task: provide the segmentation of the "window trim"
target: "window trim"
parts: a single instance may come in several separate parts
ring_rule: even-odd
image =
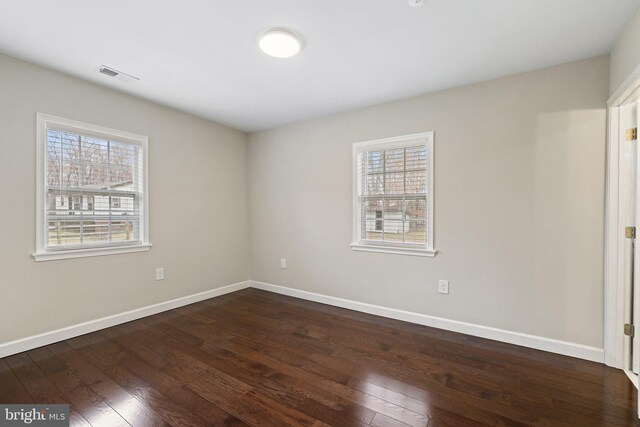
[[[86,257],[148,251],[151,247],[149,240],[149,191],[148,168],[148,137],[105,127],[64,118],[38,112],[36,116],[37,125],[36,170],[36,251],[32,255],[36,262],[54,260]],[[85,248],[59,249],[46,249],[45,224],[46,219],[45,210],[47,203],[45,190],[46,186],[45,162],[47,154],[45,132],[49,125],[54,125],[55,129],[66,130],[100,138],[116,138],[120,141],[142,146],[143,156],[143,192],[142,197],[143,205],[142,222],[143,220],[142,235],[139,242],[110,244]]]
[[[434,249],[434,235],[433,231],[434,213],[434,131],[426,132],[387,138],[353,143],[352,148],[352,174],[353,232],[351,249],[355,251],[371,252],[429,257],[434,257],[438,251]],[[407,146],[407,142],[424,139],[429,154],[427,170],[427,244],[396,243],[390,242],[374,242],[361,239],[361,225],[360,204],[358,198],[358,153],[365,151],[370,151],[376,149],[388,149]]]

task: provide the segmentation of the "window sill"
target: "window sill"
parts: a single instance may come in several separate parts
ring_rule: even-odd
[[[355,251],[372,252],[414,256],[431,257],[435,257],[437,251],[433,249],[413,248],[405,247],[387,246],[355,243],[351,243],[351,248]]]
[[[152,244],[145,243],[128,246],[121,246],[105,247],[85,249],[63,250],[58,251],[38,252],[33,254],[33,258],[37,262],[66,259],[90,257],[119,254],[141,252],[145,252],[150,250]]]

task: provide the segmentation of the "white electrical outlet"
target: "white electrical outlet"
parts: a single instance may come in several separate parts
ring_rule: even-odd
[[[162,267],[156,269],[156,281],[164,280],[165,276],[164,275],[164,268]]]
[[[444,294],[449,294],[449,281],[447,280],[439,280],[438,291],[439,293]]]
[[[287,267],[287,263],[285,258],[282,258],[280,261],[280,265],[281,269],[286,269]]]

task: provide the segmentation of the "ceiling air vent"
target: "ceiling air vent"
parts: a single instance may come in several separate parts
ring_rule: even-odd
[[[112,68],[103,65],[97,69],[100,73],[105,75],[128,83],[138,81],[139,78],[130,75],[116,70]]]
[[[115,71],[105,67],[101,67],[99,70],[99,72],[106,75],[110,77],[114,77],[118,75],[119,73]]]

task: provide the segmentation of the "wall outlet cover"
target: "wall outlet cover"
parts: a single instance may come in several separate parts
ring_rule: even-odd
[[[444,294],[449,294],[449,281],[447,280],[439,280],[438,291],[439,293]]]

